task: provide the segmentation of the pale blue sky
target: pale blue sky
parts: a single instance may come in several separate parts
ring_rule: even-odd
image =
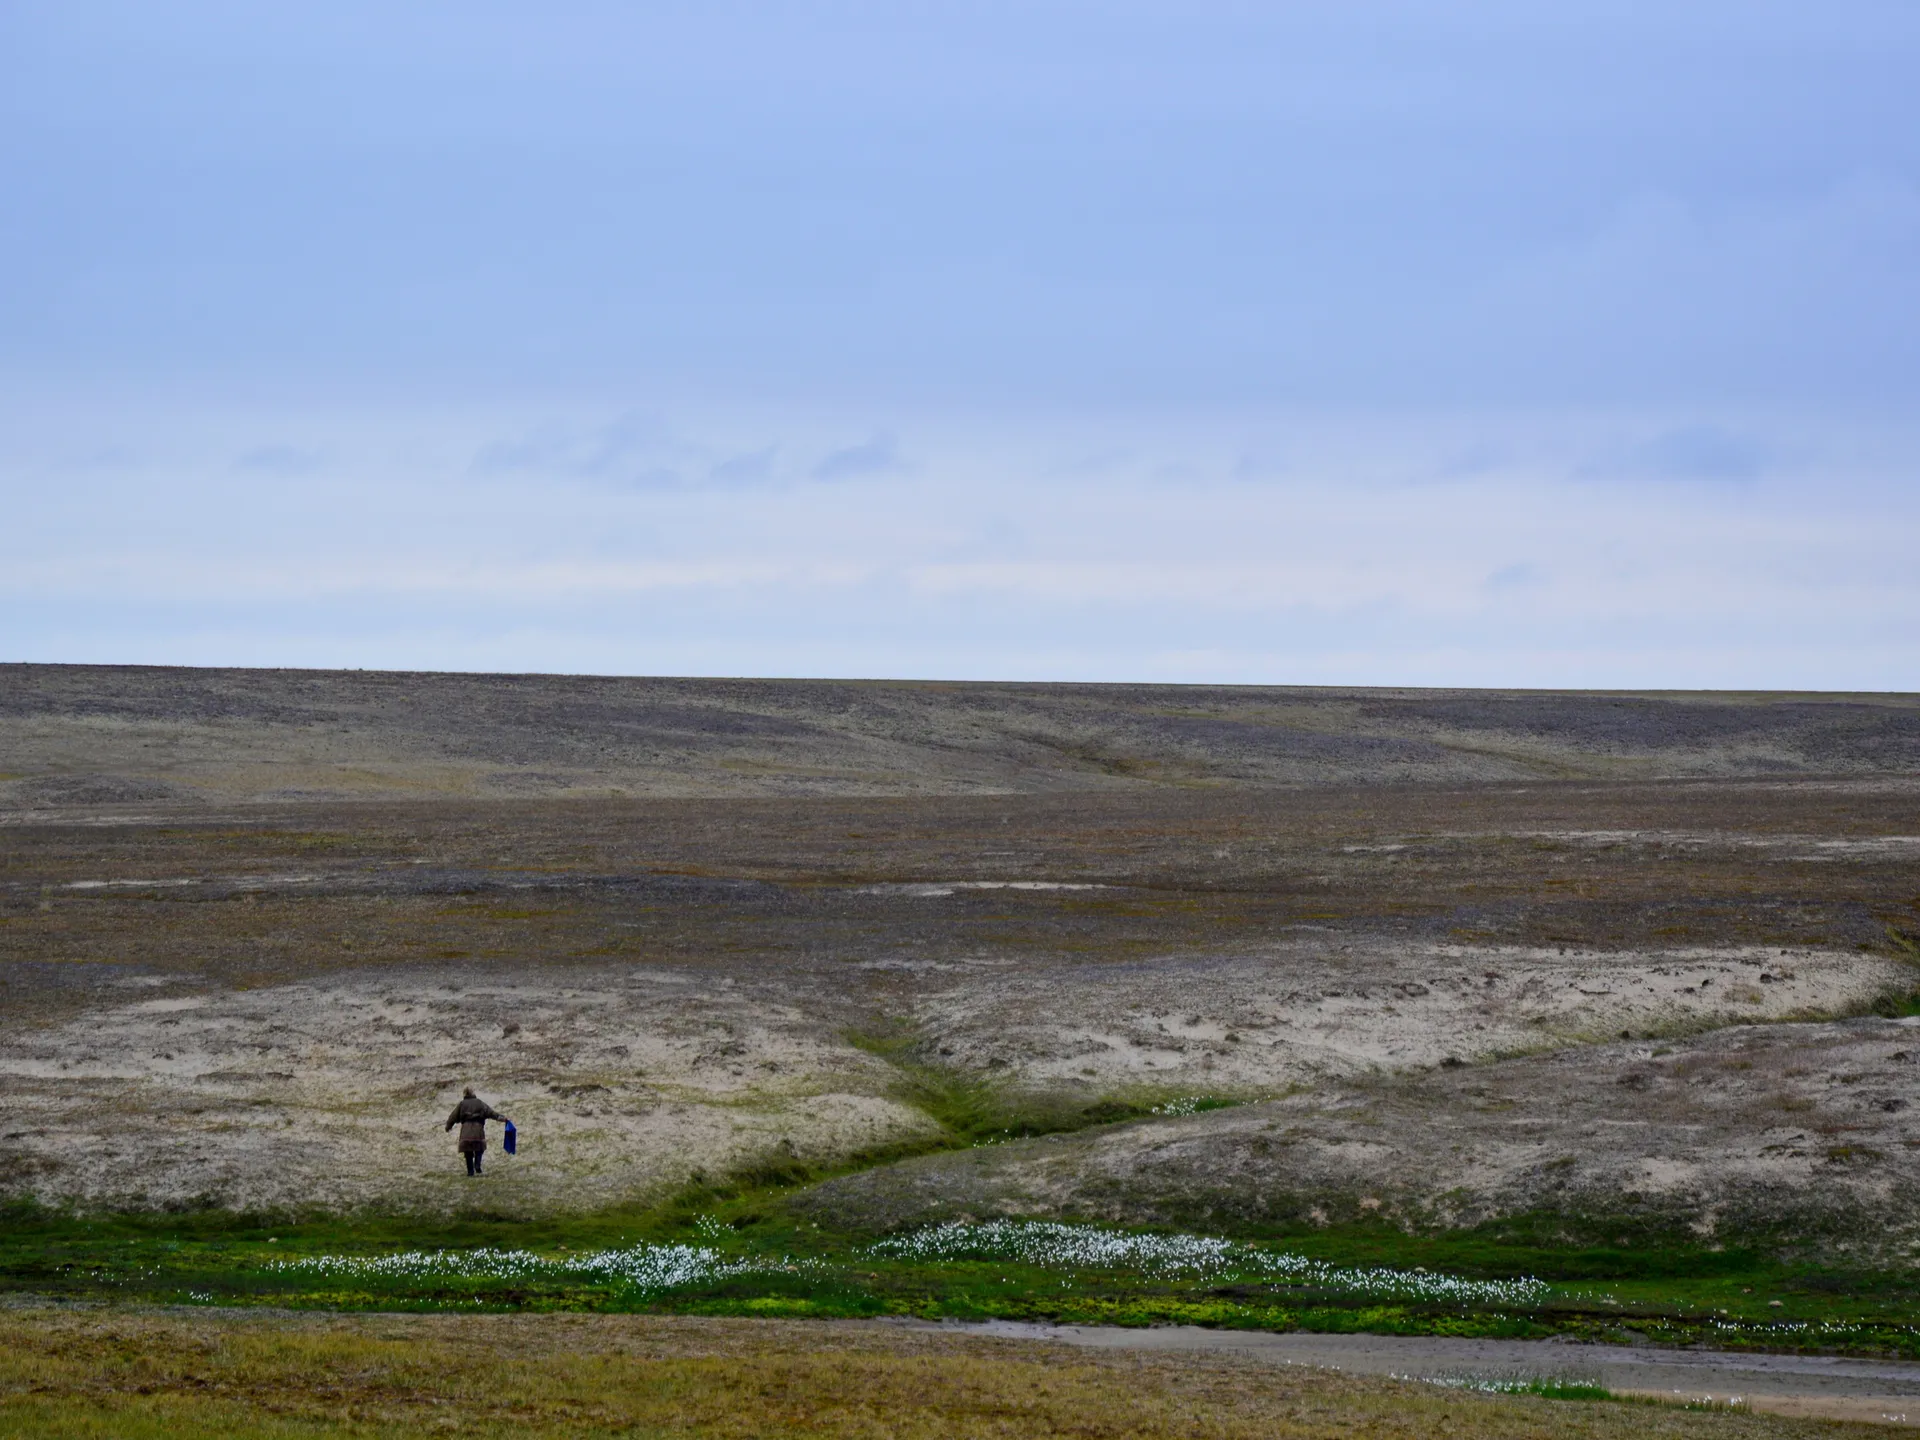
[[[1023,0],[1019,3],[115,4],[0,0],[0,658],[672,672],[1633,686],[1920,687],[1920,424],[1920,9],[1907,0],[1440,3]]]

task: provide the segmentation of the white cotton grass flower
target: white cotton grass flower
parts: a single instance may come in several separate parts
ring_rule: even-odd
[[[1551,1293],[1548,1283],[1530,1277],[1480,1281],[1420,1270],[1344,1267],[1292,1253],[1271,1251],[1217,1237],[1144,1234],[1053,1222],[1000,1220],[974,1223],[952,1222],[877,1241],[868,1250],[873,1256],[916,1260],[1008,1260],[1046,1270],[1127,1270],[1156,1279],[1197,1278],[1212,1280],[1276,1281],[1370,1297],[1436,1302],[1535,1305]]]
[[[999,1220],[935,1225],[873,1243],[863,1250],[870,1259],[928,1263],[974,1260],[1011,1262],[1051,1272],[1125,1271],[1156,1279],[1277,1282],[1377,1299],[1529,1306],[1545,1300],[1552,1288],[1536,1278],[1478,1281],[1421,1270],[1349,1267],[1215,1237],[1186,1234],[1144,1234],[1056,1222]],[[263,1267],[270,1273],[363,1281],[443,1280],[549,1282],[596,1280],[648,1295],[752,1274],[830,1273],[835,1267],[816,1258],[730,1256],[709,1245],[639,1243],[573,1255],[544,1255],[521,1249],[417,1250],[378,1255],[323,1255],[277,1258]],[[719,1239],[728,1230],[707,1216],[696,1228],[704,1239]]]
[[[1173,1099],[1151,1107],[1150,1113],[1159,1116],[1181,1117],[1194,1115],[1204,1108],[1217,1108],[1217,1102],[1211,1102],[1210,1097],[1202,1096],[1187,1096]]]
[[[264,1267],[272,1272],[321,1276],[334,1279],[385,1280],[443,1279],[549,1281],[596,1279],[618,1283],[634,1290],[654,1293],[740,1275],[814,1268],[812,1262],[727,1257],[707,1246],[642,1243],[557,1258],[524,1250],[493,1249],[411,1251],[372,1256],[322,1255],[276,1260]]]
[[[1389,1371],[1388,1379],[1491,1394],[1534,1395],[1563,1398],[1602,1398],[1609,1393],[1597,1376],[1574,1376],[1546,1373],[1524,1374],[1421,1374]]]

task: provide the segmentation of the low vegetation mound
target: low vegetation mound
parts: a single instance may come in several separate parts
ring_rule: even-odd
[[[1920,1244],[1920,1131],[1914,1097],[1920,1070],[1920,1020],[1866,1017],[1842,1022],[1733,1027],[1684,1040],[1608,1044],[1415,1076],[1329,1083],[1279,1100],[927,1157],[828,1181],[794,1200],[800,1212],[838,1226],[879,1230],[985,1216],[1053,1216],[1260,1232],[1368,1222],[1410,1233],[1510,1227],[1573,1246],[1656,1235],[1759,1248],[1808,1259],[1909,1265]]]

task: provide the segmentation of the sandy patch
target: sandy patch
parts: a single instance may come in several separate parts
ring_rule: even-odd
[[[481,979],[457,968],[363,973],[236,993],[130,976],[111,1003],[59,1023],[0,1036],[0,1192],[104,1206],[447,1206],[470,1194],[440,1123],[466,1083],[522,1125],[524,1154],[491,1163],[487,1203],[511,1209],[586,1208],[664,1192],[694,1176],[779,1160],[831,1161],[930,1132],[931,1121],[893,1098],[898,1074],[844,1039],[856,1015],[839,985],[797,977],[744,984],[708,971],[656,966],[541,980]],[[1328,940],[1243,961],[1173,959],[1036,972],[901,958],[901,977],[928,988],[911,1006],[943,1064],[1037,1089],[1086,1093],[1265,1096],[1351,1079],[1591,1043],[1848,1010],[1912,979],[1903,963],[1861,952],[1696,950],[1644,954],[1365,946]],[[1632,1184],[1649,1195],[1688,1193],[1699,1157],[1662,1154],[1634,1173]],[[1378,1138],[1357,1132],[1328,1143],[1349,1163]]]
[[[1036,892],[1057,891],[1088,891],[1115,888],[1106,884],[1041,881],[945,880],[926,882],[887,883],[856,888],[854,894],[897,895],[919,898],[943,898],[962,891],[988,891],[1003,890]]]
[[[1363,1072],[1418,1069],[1647,1034],[1676,1034],[1730,1024],[1828,1016],[1858,1010],[1890,990],[1912,988],[1915,972],[1901,961],[1862,952],[1720,948],[1627,953],[1514,948],[1406,947],[1376,950],[1344,944],[1282,950],[1258,959],[1169,961],[1138,965],[1091,966],[1039,976],[987,976],[927,995],[919,1014],[949,1062],[1038,1086],[1064,1082],[1104,1089],[1144,1086],[1255,1095]]]
[[[224,885],[239,888],[264,888],[276,886],[320,883],[337,878],[315,873],[300,874],[239,875],[177,878],[133,878],[85,879],[66,882],[57,887],[64,890],[149,889],[204,885]]]
[[[1384,1218],[1415,1226],[1473,1225],[1505,1215],[1549,1213],[1686,1228],[1703,1238],[1772,1236],[1807,1253],[1909,1264],[1920,1249],[1920,1119],[1914,1096],[1920,1069],[1920,1019],[1863,1018],[1829,1023],[1740,1026],[1672,1043],[1616,1043],[1481,1066],[1328,1084],[1278,1101],[916,1161],[821,1186],[807,1203],[882,1228],[969,1215],[1063,1216],[1181,1226]]]
[[[1652,850],[1735,850],[1766,853],[1773,858],[1793,860],[1872,859],[1910,859],[1920,854],[1920,835],[1893,835],[1833,838],[1810,834],[1760,834],[1714,831],[1596,830],[1523,830],[1512,832],[1514,838],[1587,849],[1642,848]],[[1406,844],[1371,847],[1346,847],[1346,853],[1382,853],[1406,849]],[[1486,838],[1482,836],[1462,836],[1453,838]]]
[[[96,1205],[349,1206],[373,1201],[438,1207],[470,1192],[441,1124],[468,1082],[522,1127],[522,1154],[491,1158],[488,1203],[514,1208],[601,1205],[674,1187],[693,1175],[781,1157],[829,1159],[921,1132],[925,1119],[884,1097],[891,1073],[788,1005],[670,973],[638,972],[585,985],[471,984],[452,978],[371,979],[139,1000],[0,1041],[0,1081],[9,1096],[0,1129],[0,1191]]]

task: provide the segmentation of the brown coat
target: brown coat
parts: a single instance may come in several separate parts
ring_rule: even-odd
[[[455,1106],[446,1123],[446,1129],[451,1130],[457,1123],[460,1127],[459,1148],[462,1152],[471,1149],[484,1149],[486,1143],[485,1122],[490,1119],[505,1121],[504,1117],[476,1097],[465,1097]]]

